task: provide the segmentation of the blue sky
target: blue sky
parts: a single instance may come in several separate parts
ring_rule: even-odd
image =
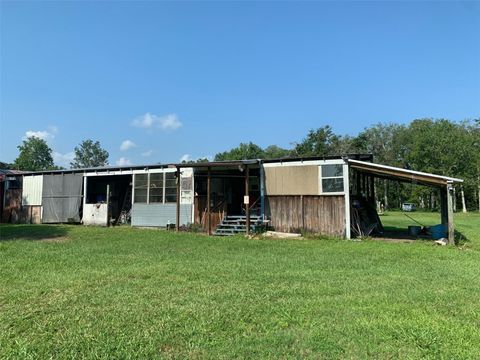
[[[0,161],[13,161],[18,154],[17,147],[26,135],[44,137],[54,151],[57,164],[67,166],[74,147],[87,138],[98,140],[110,153],[110,164],[142,164],[177,161],[186,156],[193,158],[211,156],[246,141],[252,141],[262,146],[275,144],[286,147],[305,136],[308,130],[329,124],[340,134],[354,134],[377,122],[405,122],[422,117],[441,117],[456,120],[480,117],[480,2],[123,2],[9,2],[1,1]]]

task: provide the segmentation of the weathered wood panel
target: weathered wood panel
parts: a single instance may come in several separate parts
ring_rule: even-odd
[[[226,200],[222,197],[211,197],[210,222],[210,230],[213,232],[226,215],[227,207]],[[194,220],[195,224],[201,224],[204,231],[207,231],[207,196],[196,195],[194,201]]]
[[[289,196],[266,196],[266,210],[267,216],[270,220],[270,224],[276,231],[289,232],[298,232],[302,230],[325,235],[341,236],[345,236],[345,203],[344,196],[329,196],[307,195],[299,196],[295,195]]]
[[[313,165],[311,166],[290,166],[268,167],[264,168],[265,183],[266,195],[319,195],[319,182],[318,178],[319,172],[319,167]]]

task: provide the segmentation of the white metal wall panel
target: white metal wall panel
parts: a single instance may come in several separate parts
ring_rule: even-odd
[[[35,175],[31,176],[24,176],[23,181],[22,205],[29,206],[38,206],[42,205],[42,199],[43,179],[43,175]]]
[[[132,209],[132,218],[131,220],[132,226],[159,227],[167,226],[167,224],[175,224],[176,220],[176,203],[158,204],[152,204],[134,203]],[[192,213],[192,205],[182,204],[180,207],[180,224],[185,225],[191,223]]]

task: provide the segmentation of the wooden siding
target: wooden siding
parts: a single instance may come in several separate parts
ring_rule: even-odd
[[[222,197],[211,197],[210,222],[210,230],[212,233],[223,219],[226,214],[227,209],[227,205],[226,200]],[[194,214],[195,224],[200,224],[205,231],[207,231],[207,200],[206,196],[202,196],[196,195],[194,202]]]
[[[345,200],[343,195],[337,196],[297,196],[266,196],[266,214],[273,229],[284,232],[300,232],[302,229],[308,232],[342,237],[345,236]]]
[[[319,167],[315,165],[309,165],[307,166],[291,166],[265,167],[265,187],[267,195],[319,195]]]

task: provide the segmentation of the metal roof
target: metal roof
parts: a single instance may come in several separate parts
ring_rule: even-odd
[[[14,176],[21,175],[25,172],[19,170],[5,169],[0,169],[0,181],[4,181],[5,177],[10,176]]]
[[[235,167],[241,165],[253,165],[263,163],[285,162],[334,159],[351,158],[362,160],[372,160],[373,156],[370,154],[348,154],[346,155],[335,155],[311,157],[295,157],[271,159],[252,159],[238,160],[216,161],[201,163],[177,163],[155,164],[140,165],[120,166],[111,166],[71,169],[55,170],[51,170],[23,172],[24,175],[57,174],[85,173],[86,172],[124,171],[150,169],[157,169],[177,167],[182,168],[188,167],[193,168],[218,167]]]
[[[433,174],[384,165],[351,159],[348,159],[348,162],[351,167],[361,171],[367,173],[383,178],[397,180],[405,182],[413,182],[426,185],[432,185],[439,186],[454,183],[463,183],[462,179]]]

